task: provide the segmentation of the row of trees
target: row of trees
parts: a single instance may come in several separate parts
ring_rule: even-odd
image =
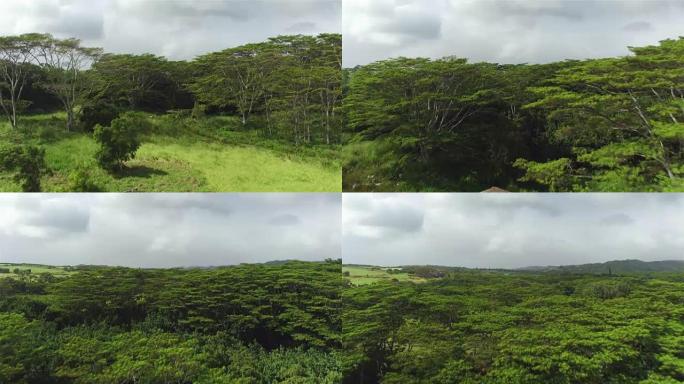
[[[231,105],[237,109],[244,126],[255,113],[259,113],[266,119],[266,130],[270,136],[274,131],[289,129],[295,142],[323,141],[328,144],[336,141],[341,121],[336,111],[341,101],[341,36],[334,34],[322,34],[316,37],[308,36],[283,36],[271,39],[266,43],[251,44],[199,57],[197,61],[199,76],[189,84],[199,102],[210,106],[223,107]]]
[[[483,63],[470,64],[465,60],[451,57],[438,60],[398,58],[379,62],[349,70],[346,76],[345,110],[349,128],[345,170],[345,189],[415,190],[430,189],[477,191],[495,185],[516,189],[564,191],[581,190],[677,190],[683,188],[684,143],[684,38],[662,41],[658,46],[632,48],[633,55],[621,58],[564,62],[541,65],[502,65]]]
[[[264,135],[285,138],[296,143],[338,143],[342,120],[337,110],[341,102],[341,36],[337,34],[323,34],[316,36],[279,36],[262,43],[250,44],[205,55],[191,61],[172,61],[150,54],[137,55],[103,53],[102,49],[83,47],[78,39],[57,39],[47,34],[26,34],[0,38],[0,103],[13,129],[19,124],[18,115],[29,107],[43,111],[53,107],[53,100],[34,91],[31,99],[24,98],[26,89],[46,91],[60,102],[67,117],[67,130],[74,129],[78,119],[82,124],[81,128],[91,130],[97,124],[106,125],[121,112],[135,110],[162,112],[173,110],[190,110],[198,118],[205,112],[237,114],[246,128],[260,130]]]
[[[36,71],[41,72],[37,83],[60,101],[67,116],[67,130],[73,129],[75,122],[75,109],[77,105],[81,104],[91,88],[85,72],[102,54],[102,50],[98,48],[90,48],[82,47],[78,39],[57,39],[48,34],[23,34],[25,35],[0,37],[0,104],[13,129],[18,126],[18,115],[26,106],[27,101],[22,98],[24,90],[28,82],[35,79]]]
[[[359,384],[382,383],[470,383],[486,384],[525,383],[591,384],[596,383],[645,384],[664,384],[684,382],[684,279],[681,274],[609,276],[558,274],[535,275],[472,271],[451,273],[449,277],[418,284],[407,282],[384,282],[346,288],[343,294],[343,358],[344,382]]]
[[[0,279],[0,383],[214,383],[237,382],[264,383],[289,381],[300,383],[337,383],[341,378],[337,355],[341,339],[341,290],[340,261],[331,260],[317,263],[291,262],[278,265],[245,265],[233,267],[204,269],[141,270],[121,268],[84,267],[68,277],[55,277],[47,273]]]

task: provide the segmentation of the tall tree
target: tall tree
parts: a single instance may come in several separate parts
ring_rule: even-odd
[[[168,79],[170,73],[166,59],[150,54],[137,55],[127,54],[105,54],[93,66],[94,71],[100,82],[99,89],[101,94],[110,94],[127,104],[130,109],[138,109],[146,97],[150,97],[155,86]]]
[[[51,39],[50,35],[42,34],[24,34],[17,36],[10,36],[0,37],[0,81],[0,104],[13,129],[17,127],[17,120],[19,111],[25,106],[22,102],[21,98],[30,72],[30,66],[38,61],[37,55],[41,49],[45,41]]]
[[[339,106],[342,95],[342,73],[341,50],[342,48],[341,35],[333,34],[322,34],[317,37],[317,44],[320,48],[320,57],[316,60],[318,64],[312,69],[321,108],[325,139],[326,144],[330,144],[334,135],[333,130],[335,125],[336,111]]]
[[[85,71],[91,67],[102,54],[102,49],[82,47],[79,39],[69,39],[61,40],[50,38],[43,42],[40,47],[38,58],[47,75],[47,80],[44,84],[45,88],[59,98],[67,115],[66,127],[68,132],[73,129],[75,122],[75,109],[77,105],[81,104],[88,95],[94,84]]]
[[[573,147],[574,156],[541,163],[520,160],[517,165],[526,171],[523,180],[536,181],[553,187],[613,191],[680,188],[684,185],[684,72],[681,65],[684,42],[684,38],[677,40],[667,40],[656,46],[632,49],[634,56],[624,58],[589,60],[560,71],[551,80],[549,85],[532,89],[538,94],[538,100],[527,105],[527,108],[540,108],[546,112],[551,133],[559,140]]]
[[[265,67],[261,61],[265,44],[250,44],[206,55],[198,58],[198,63],[204,75],[197,79],[192,87],[198,99],[205,103],[221,106],[234,105],[237,109],[241,117],[242,124],[246,125],[249,118],[264,94]]]

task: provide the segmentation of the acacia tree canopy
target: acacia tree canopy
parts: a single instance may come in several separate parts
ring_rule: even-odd
[[[662,41],[659,45],[631,49],[633,54],[625,57],[533,65],[501,65],[482,63],[469,63],[462,59],[448,58],[437,60],[401,58],[382,61],[348,70],[344,108],[348,122],[344,190],[436,190],[481,191],[494,185],[511,190],[591,191],[675,191],[684,189],[684,79],[683,60],[684,38]]]

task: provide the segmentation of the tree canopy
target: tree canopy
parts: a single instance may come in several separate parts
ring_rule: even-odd
[[[590,191],[673,191],[682,189],[684,98],[684,74],[682,68],[684,38],[662,41],[659,45],[630,49],[634,53],[627,57],[564,62],[539,65],[502,65],[470,62],[452,57],[436,60],[401,58],[386,60],[348,70],[344,106],[348,122],[345,153],[345,190],[443,190],[480,191],[496,185],[511,190]]]
[[[97,115],[107,107],[115,115],[127,111],[163,112],[202,108],[214,114],[239,114],[244,128],[258,130],[267,137],[283,138],[299,144],[337,144],[343,122],[338,110],[341,104],[341,35],[334,34],[278,36],[261,43],[254,43],[206,54],[190,61],[173,61],[151,54],[122,54],[106,53],[100,48],[83,47],[77,38],[57,39],[47,33],[0,37],[0,104],[13,129],[19,125],[19,116],[31,106],[42,111],[54,108],[54,101],[34,92],[37,87],[57,99],[66,115],[66,128],[73,131],[79,121],[83,130],[93,130],[95,122],[103,124]]]
[[[576,274],[542,274],[475,271],[450,272],[447,277],[422,283],[402,282],[383,282],[345,288],[343,296],[344,383],[527,383],[608,383],[635,384],[674,383],[684,381],[684,328],[682,324],[684,281],[681,274],[590,275]]]
[[[231,267],[156,270],[83,266],[70,268],[70,275],[28,274],[0,279],[0,381],[16,383],[214,383],[237,382],[260,383],[285,382],[334,384],[341,379],[338,357],[341,335],[340,311],[341,261],[330,260],[326,262],[288,262],[280,264],[249,264]]]

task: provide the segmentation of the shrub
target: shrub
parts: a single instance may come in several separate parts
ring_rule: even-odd
[[[0,168],[6,171],[15,172],[14,179],[21,187],[24,192],[38,192],[41,190],[40,185],[40,179],[43,172],[46,168],[45,157],[45,150],[39,147],[30,145],[18,145],[0,149]]]
[[[191,112],[191,117],[194,119],[198,119],[202,118],[206,116],[206,105],[201,104],[196,102],[193,107],[193,108]]]
[[[76,192],[98,192],[102,191],[99,185],[94,181],[92,179],[90,172],[85,168],[81,167],[71,172],[69,176],[69,191]]]
[[[118,117],[120,110],[115,105],[100,101],[84,105],[81,111],[81,118],[80,116],[81,128],[85,131],[93,131],[96,125],[109,126],[114,119]]]
[[[621,281],[612,282],[611,280],[607,282],[599,282],[588,285],[586,291],[590,295],[600,299],[612,299],[626,296],[630,294],[631,290],[629,283]]]
[[[115,119],[111,122],[111,126],[105,127],[97,125],[94,132],[94,139],[99,143],[101,147],[96,154],[96,159],[102,168],[109,171],[118,171],[124,168],[124,162],[134,158],[137,150],[141,144],[140,135],[150,130],[150,124],[143,114],[128,112]]]
[[[38,138],[43,142],[50,142],[55,140],[60,137],[59,131],[50,126],[43,126],[38,129],[37,135],[38,133]]]

